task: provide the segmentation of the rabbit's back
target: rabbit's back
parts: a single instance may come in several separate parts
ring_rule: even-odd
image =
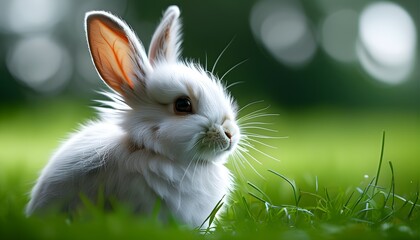
[[[127,153],[123,147],[125,135],[124,131],[116,124],[109,122],[91,122],[83,126],[81,130],[71,136],[56,152],[43,170],[31,194],[31,199],[26,209],[28,216],[34,212],[43,212],[47,208],[54,207],[64,211],[71,211],[80,205],[80,194],[93,201],[97,200],[98,191],[105,191],[100,194],[109,194],[113,186],[107,186],[106,182],[111,182],[107,179],[112,179],[117,176],[117,172],[115,168],[115,163],[119,159],[127,158]]]

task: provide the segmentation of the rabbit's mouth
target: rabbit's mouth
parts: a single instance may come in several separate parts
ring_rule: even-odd
[[[203,134],[203,136],[199,142],[200,148],[205,152],[207,152],[216,156],[232,150],[236,146],[235,141],[235,136],[228,130],[219,125],[211,127],[208,131]]]

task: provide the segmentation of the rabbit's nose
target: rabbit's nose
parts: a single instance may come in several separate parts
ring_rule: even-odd
[[[227,138],[231,139],[232,138],[232,134],[228,131],[225,130],[224,132]]]
[[[238,132],[238,130],[236,124],[230,120],[229,121],[228,119],[223,122],[222,126],[224,133],[228,139],[232,139]]]

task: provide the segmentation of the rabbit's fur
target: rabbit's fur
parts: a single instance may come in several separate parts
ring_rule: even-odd
[[[111,107],[101,109],[99,120],[87,123],[58,149],[43,170],[32,191],[26,210],[27,215],[44,213],[52,209],[73,212],[82,206],[81,195],[95,202],[102,193],[107,200],[113,199],[129,206],[135,212],[146,214],[151,212],[157,201],[161,201],[160,216],[164,219],[171,216],[193,227],[200,226],[216,205],[232,189],[232,178],[228,169],[223,165],[240,140],[241,134],[236,121],[236,105],[220,81],[196,64],[186,62],[180,59],[180,36],[179,9],[175,6],[171,6],[166,11],[153,36],[147,56],[135,34],[123,21],[107,12],[98,11],[86,13],[86,28],[88,43],[94,64],[101,78],[115,92],[105,93],[112,100],[106,103]]]

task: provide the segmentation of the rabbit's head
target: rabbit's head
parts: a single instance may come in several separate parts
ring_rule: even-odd
[[[217,78],[197,64],[186,62],[180,59],[180,36],[179,9],[175,6],[171,6],[166,11],[152,38],[148,55],[133,31],[122,20],[108,13],[99,11],[89,12],[86,16],[86,28],[88,44],[93,61],[98,73],[106,84],[117,93],[113,98],[116,102],[120,100],[124,105],[113,103],[120,116],[120,124],[127,133],[129,143],[136,148],[143,148],[165,156],[175,161],[193,161],[212,162],[225,161],[227,155],[233,151],[239,142],[241,135],[236,120],[236,106],[232,98]]]

